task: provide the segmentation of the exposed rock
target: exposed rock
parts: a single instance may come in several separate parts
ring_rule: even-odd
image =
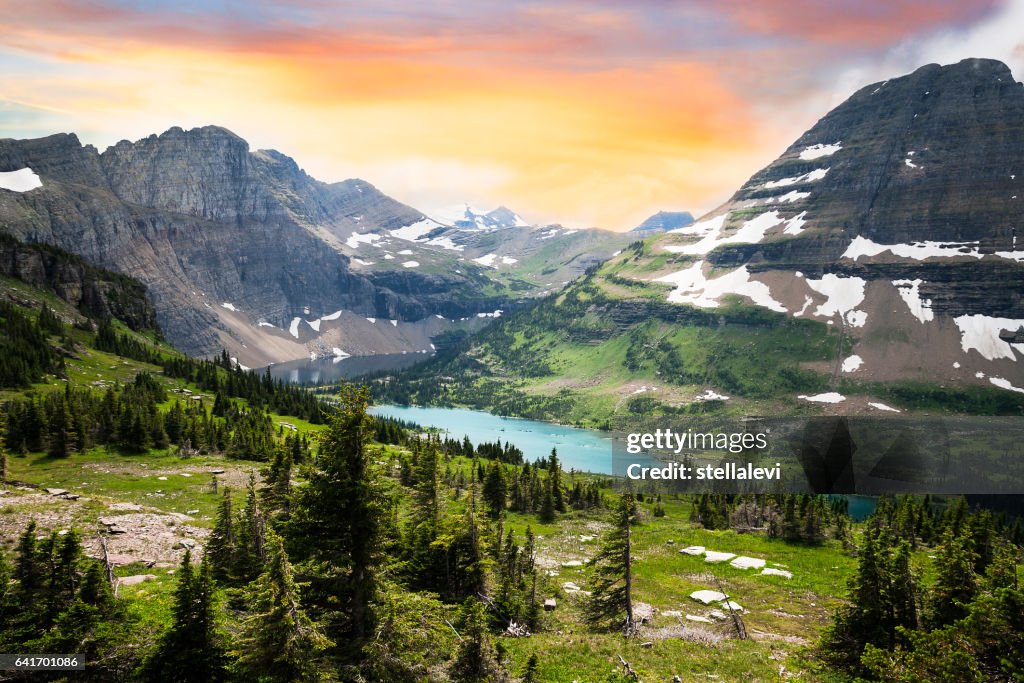
[[[135,575],[117,578],[120,585],[135,585],[149,581],[156,580],[157,576],[150,574],[144,574],[140,575]]]

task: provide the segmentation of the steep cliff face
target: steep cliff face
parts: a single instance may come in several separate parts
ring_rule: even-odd
[[[309,356],[298,335],[285,332],[294,318],[314,319],[342,309],[367,317],[414,321],[434,315],[458,319],[508,306],[516,294],[499,287],[482,288],[478,271],[397,272],[392,269],[353,271],[349,257],[339,252],[337,241],[363,225],[377,230],[398,229],[425,219],[420,213],[389,198],[362,180],[327,185],[310,178],[288,157],[273,151],[250,152],[246,141],[221,128],[209,127],[186,131],[176,128],[137,142],[121,142],[101,154],[72,135],[57,135],[37,140],[0,140],[0,170],[29,169],[40,177],[42,186],[23,193],[0,189],[0,230],[26,240],[57,245],[100,265],[134,276],[148,285],[164,330],[175,345],[192,354],[212,353],[224,346],[251,364]],[[398,344],[386,351],[405,350]]]
[[[93,266],[75,255],[47,245],[25,244],[7,235],[0,235],[0,276],[18,280],[38,290],[51,293],[90,317],[106,320],[117,318],[135,330],[152,330],[157,328],[156,313],[146,294],[145,286],[137,280]]]

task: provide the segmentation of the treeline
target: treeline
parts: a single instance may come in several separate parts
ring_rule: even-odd
[[[12,400],[6,406],[6,445],[12,452],[23,453],[44,451],[52,457],[65,457],[93,446],[111,446],[127,452],[140,453],[152,448],[178,446],[182,453],[222,453],[234,458],[254,460],[269,460],[277,444],[279,434],[269,414],[263,410],[247,407],[220,394],[216,395],[211,409],[207,410],[202,401],[177,401],[164,413],[159,406],[167,400],[166,391],[158,379],[149,373],[140,372],[129,385],[109,385],[102,391],[72,388],[68,383],[63,391]],[[289,435],[285,439],[297,441],[304,453],[310,448],[305,438]]]
[[[254,408],[265,408],[276,413],[294,416],[316,424],[323,424],[324,418],[324,402],[311,392],[272,377],[268,368],[263,374],[248,370],[244,370],[223,351],[217,358],[208,360],[191,358],[183,355],[164,354],[154,345],[147,345],[131,335],[119,333],[110,322],[99,324],[94,343],[95,348],[128,358],[161,366],[165,375],[192,383],[206,391],[244,399]]]
[[[1021,531],[1019,521],[1012,526],[999,516],[985,510],[971,510],[962,498],[947,505],[909,497],[898,500],[883,499],[868,521],[857,551],[859,559],[857,574],[850,581],[849,603],[837,611],[833,624],[820,641],[818,655],[831,666],[878,681],[1014,681],[1024,679],[1024,593],[1019,586],[1016,566],[1020,559]],[[934,580],[926,585],[922,570],[911,561],[912,552],[919,543],[938,543],[933,559]]]
[[[710,530],[723,529],[733,529],[742,532],[762,532],[771,538],[782,538],[788,541],[816,544],[832,538],[848,544],[851,522],[848,513],[848,503],[844,498],[819,495],[791,494],[700,494],[695,497],[690,520]]]
[[[61,334],[62,327],[56,315],[44,303],[37,317],[33,318],[18,307],[6,301],[0,301],[0,387],[25,387],[41,380],[45,374],[64,375],[64,357],[49,344],[50,335]]]

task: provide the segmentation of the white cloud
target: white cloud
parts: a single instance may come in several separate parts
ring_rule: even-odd
[[[929,63],[950,64],[969,58],[991,58],[1007,63],[1017,80],[1024,78],[1024,33],[1019,28],[1024,25],[1024,0],[1011,0],[970,26],[958,29],[945,29],[901,43],[893,48],[881,59],[849,68],[837,77],[832,99],[833,106],[838,105],[857,89],[868,84],[903,75]]]

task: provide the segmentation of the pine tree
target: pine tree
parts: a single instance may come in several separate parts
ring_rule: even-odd
[[[482,603],[478,598],[470,597],[463,604],[461,615],[463,624],[462,642],[453,665],[453,672],[458,681],[469,683],[487,682],[492,683],[508,679],[499,663],[487,629],[486,614]]]
[[[6,482],[9,478],[8,461],[8,454],[6,444],[7,437],[6,426],[6,415],[4,411],[0,410],[0,483]]]
[[[205,557],[210,564],[212,577],[216,580],[222,582],[230,581],[233,576],[237,558],[238,548],[235,530],[236,523],[234,514],[230,487],[225,487],[221,498],[215,523],[207,542]]]
[[[555,498],[553,492],[553,483],[550,476],[545,481],[543,495],[540,507],[539,518],[542,523],[549,523],[553,522],[555,518],[556,504]]]
[[[317,671],[315,659],[317,654],[333,644],[323,636],[302,609],[291,566],[279,535],[267,530],[267,564],[262,574],[246,590],[247,615],[242,624],[242,630],[236,650],[239,671],[246,680],[258,680],[270,683],[315,680]]]
[[[969,548],[969,540],[961,536],[956,536],[952,525],[946,533],[936,561],[937,575],[928,600],[928,623],[935,627],[951,624],[967,615],[968,604],[978,592],[978,578],[973,568],[974,557]]]
[[[587,603],[585,616],[587,621],[595,625],[621,627],[627,635],[631,635],[635,628],[632,599],[632,545],[631,528],[637,513],[637,506],[632,494],[624,493],[621,497],[612,528],[605,538],[601,549],[592,561],[595,566],[593,590]]]
[[[566,512],[567,508],[565,502],[561,482],[561,470],[556,449],[552,448],[549,460],[548,471],[548,476],[551,484],[554,506],[555,510],[562,513]]]
[[[505,479],[504,468],[499,461],[494,460],[491,464],[486,473],[483,485],[482,496],[488,508],[489,517],[496,521],[505,508],[507,500],[507,484]]]
[[[539,676],[539,660],[536,654],[532,654],[528,660],[523,674],[522,683],[540,683],[541,680]]]
[[[322,434],[319,453],[309,473],[306,484],[297,494],[292,517],[288,524],[289,552],[296,560],[318,564],[321,568],[311,573],[312,590],[329,595],[341,606],[344,623],[335,622],[334,632],[346,634],[358,641],[371,631],[372,617],[369,606],[377,590],[377,570],[389,504],[371,469],[365,446],[371,434],[369,417],[366,412],[369,395],[368,389],[344,386],[339,394],[339,408]]]
[[[256,488],[255,476],[251,474],[247,487],[247,498],[245,507],[240,511],[235,534],[237,552],[234,559],[234,576],[242,582],[246,583],[256,578],[262,570],[266,557],[264,545],[265,541],[266,525]]]
[[[144,665],[144,678],[155,683],[202,683],[226,680],[226,659],[217,628],[217,616],[212,579],[208,562],[203,561],[197,571],[191,564],[191,550],[186,550],[181,566],[178,571],[172,624],[164,634],[154,654]]]

